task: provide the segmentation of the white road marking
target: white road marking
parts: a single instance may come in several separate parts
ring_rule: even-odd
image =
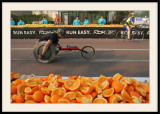
[[[98,49],[94,49],[97,51],[107,51],[111,50],[120,51],[149,51],[149,49],[106,49],[100,48]],[[11,50],[33,50],[33,48],[11,48]]]

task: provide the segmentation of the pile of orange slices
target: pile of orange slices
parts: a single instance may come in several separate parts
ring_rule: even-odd
[[[123,27],[123,25],[121,24],[108,24],[104,25],[94,24],[80,25],[61,25],[47,24],[27,24],[23,25],[12,25],[10,26],[14,28],[15,27]],[[133,27],[132,24],[131,27]]]
[[[52,74],[49,74],[48,77],[31,77],[26,79],[22,79],[18,78],[15,80],[11,82],[11,103],[149,103],[149,82],[143,83],[145,82],[139,81],[130,77],[125,77],[118,73],[112,77],[108,77],[101,75],[97,78],[92,77],[76,76],[69,76],[66,78],[62,78],[62,76],[57,74],[56,75]],[[13,73],[11,73],[11,77],[13,77]]]

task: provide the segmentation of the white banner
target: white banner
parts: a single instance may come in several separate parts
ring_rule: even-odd
[[[144,20],[145,18],[139,17],[135,17],[135,19],[134,23],[137,24],[145,24],[149,25],[149,18],[146,18],[147,20],[147,22],[143,22],[143,18]]]

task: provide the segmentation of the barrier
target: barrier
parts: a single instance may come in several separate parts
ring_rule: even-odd
[[[66,30],[66,33],[65,38],[115,38],[118,31],[125,31],[125,28],[121,27],[58,27],[65,30]],[[11,38],[14,39],[21,39],[25,38],[32,39],[37,39],[41,37],[42,35],[53,32],[57,32],[57,27],[11,27]],[[136,37],[136,38],[140,39],[142,38],[142,34],[144,34],[144,39],[149,39],[149,28],[143,28],[137,32]]]

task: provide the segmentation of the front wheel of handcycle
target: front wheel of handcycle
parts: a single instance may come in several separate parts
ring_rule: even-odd
[[[84,46],[81,50],[80,48],[82,58],[84,58],[86,60],[90,60],[94,58],[96,54],[96,53],[95,49],[91,46]]]

